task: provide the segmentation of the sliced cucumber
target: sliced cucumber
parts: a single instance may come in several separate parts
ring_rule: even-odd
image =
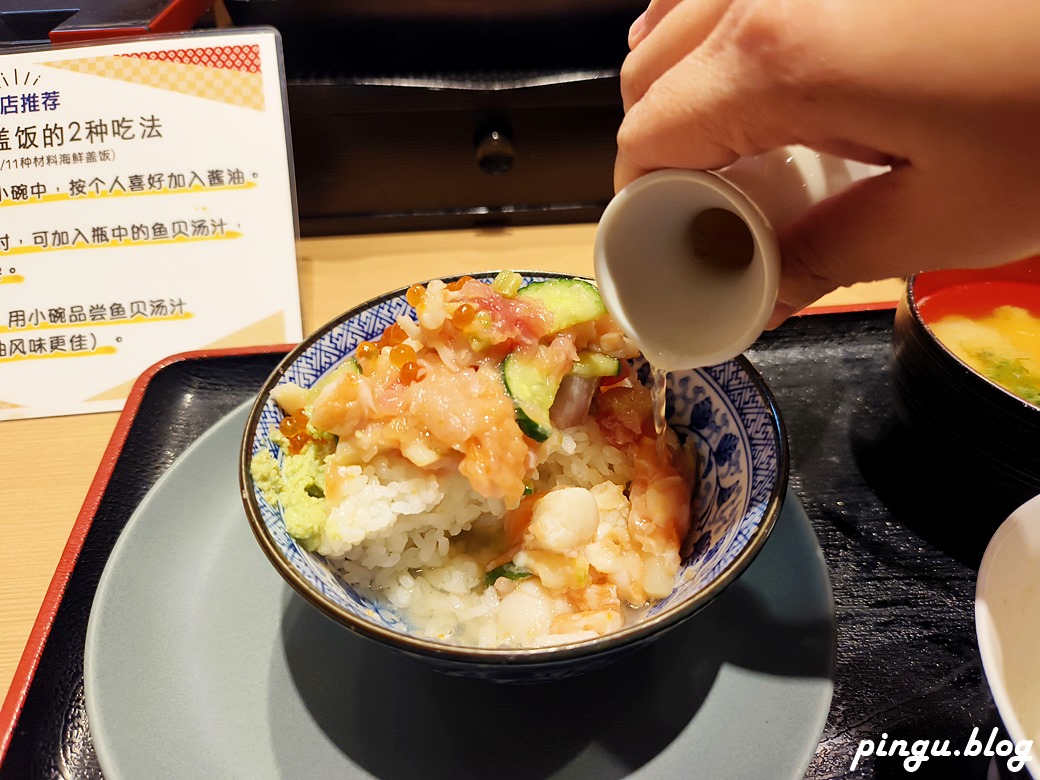
[[[539,366],[525,359],[521,355],[514,353],[507,356],[503,364],[503,378],[506,389],[513,401],[516,412],[516,420],[523,433],[536,441],[546,441],[553,431],[549,412],[560,384],[551,377],[547,376]]]
[[[557,278],[529,284],[523,287],[517,292],[517,296],[540,301],[553,315],[551,334],[583,322],[594,320],[606,313],[606,309],[598,290],[593,284],[581,279]]]
[[[497,274],[491,285],[492,289],[507,298],[511,298],[515,296],[524,283],[523,277],[519,274],[513,271],[503,270]]]
[[[607,377],[615,377],[620,375],[621,369],[621,361],[604,353],[589,351],[579,353],[578,360],[571,371],[578,376],[590,378]]]

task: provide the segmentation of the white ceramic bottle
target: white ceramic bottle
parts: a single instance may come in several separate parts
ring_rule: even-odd
[[[595,275],[607,309],[655,367],[668,371],[716,364],[744,352],[761,334],[776,302],[781,260],[775,232],[818,202],[862,178],[888,169],[824,155],[796,145],[739,161],[717,173],[674,169],[657,171],[637,179],[614,197],[601,217],[595,242]]]

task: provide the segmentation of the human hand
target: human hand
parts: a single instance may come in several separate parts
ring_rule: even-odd
[[[995,265],[1040,253],[1040,48],[1034,43],[1040,27],[1040,4],[1036,0],[860,2],[856,0],[652,0],[647,12],[633,25],[621,79],[626,115],[619,129],[615,184],[617,190],[644,173],[664,167],[714,169],[779,146],[797,144],[863,162],[892,165],[891,171],[859,182],[820,204],[791,224],[778,226],[783,266],[778,302],[770,326],[838,286],[939,268]]]

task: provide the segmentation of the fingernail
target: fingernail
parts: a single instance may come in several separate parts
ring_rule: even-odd
[[[647,13],[645,10],[633,23],[630,28],[628,35],[628,40],[630,47],[635,45],[642,33],[645,25]]]

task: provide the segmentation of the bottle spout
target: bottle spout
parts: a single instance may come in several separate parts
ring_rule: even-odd
[[[780,260],[775,233],[763,214],[740,189],[714,173],[682,170],[662,170],[643,176],[618,193],[605,210],[598,227],[595,246],[595,275],[608,311],[654,366],[670,371],[710,365],[733,358],[747,349],[761,334],[774,307],[779,280]]]
[[[615,196],[603,213],[597,231],[594,254],[595,274],[608,311],[655,366],[669,371],[715,364],[733,358],[749,348],[762,333],[776,303],[782,265],[776,233],[816,204],[857,180],[889,170],[822,154],[800,146],[787,146],[753,157],[743,158],[717,173],[674,169],[656,171],[635,180]]]

